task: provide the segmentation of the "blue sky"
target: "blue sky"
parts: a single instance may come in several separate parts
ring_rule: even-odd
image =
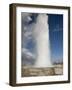
[[[48,14],[48,18],[49,30],[49,36],[50,42],[51,54],[51,58],[53,62],[58,62],[59,60],[59,62],[63,60],[63,15],[52,14]],[[36,22],[36,18],[38,14],[31,14],[26,20],[26,18],[28,14],[27,14],[23,16],[22,19],[22,35],[24,31],[24,35],[23,36],[25,37],[22,37],[22,48],[26,48],[27,49],[32,53],[34,53],[35,43],[31,35],[32,35],[31,32],[32,28],[33,28],[33,24]],[[25,32],[27,32],[26,35],[25,34]],[[27,38],[26,36],[27,34],[28,36]],[[29,17],[31,17],[31,21],[30,18]],[[28,33],[29,31],[30,33]]]
[[[51,14],[47,15],[49,16],[49,22],[48,20],[49,26],[49,32],[50,40],[51,50],[51,54],[52,60],[56,61],[57,60],[62,61],[63,57],[63,15],[56,15]]]

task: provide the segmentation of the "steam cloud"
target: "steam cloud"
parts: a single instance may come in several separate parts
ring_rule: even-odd
[[[37,56],[35,64],[35,67],[51,67],[52,66],[50,54],[50,47],[49,34],[48,20],[48,15],[44,14],[39,14],[37,18],[37,19],[33,32],[34,37],[36,41],[36,45],[37,51],[36,52]]]
[[[32,20],[31,15],[33,14],[22,13],[22,61],[25,65],[29,65],[35,67],[52,67],[51,59],[50,52],[50,47],[49,32],[48,17],[48,15],[44,14],[38,14],[37,19],[36,17],[36,22],[34,22],[30,24],[27,24]],[[35,48],[36,52],[35,50],[36,53],[33,54],[31,51],[24,47],[28,44],[26,43],[29,42],[32,38],[36,43]]]

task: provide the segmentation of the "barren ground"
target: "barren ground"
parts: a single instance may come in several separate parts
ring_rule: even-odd
[[[36,76],[49,76],[58,75],[62,75],[63,73],[63,65],[61,64],[58,64],[54,65],[54,67],[50,67],[42,68],[34,68],[32,67],[22,66],[22,74],[21,72],[22,77]]]

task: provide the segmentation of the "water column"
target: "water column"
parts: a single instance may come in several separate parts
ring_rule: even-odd
[[[49,34],[49,30],[48,19],[48,15],[44,14],[38,14],[36,22],[34,29],[34,33],[33,31],[34,35],[34,37],[36,41],[36,56],[37,54],[35,65],[33,66],[37,67],[41,67],[39,68],[44,67],[52,67],[51,59],[50,50],[50,45]]]

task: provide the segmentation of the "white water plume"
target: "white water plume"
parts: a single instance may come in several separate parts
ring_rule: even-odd
[[[51,59],[50,50],[50,45],[49,34],[49,30],[48,19],[48,15],[44,14],[38,14],[35,26],[33,32],[34,37],[36,42],[36,54],[37,56],[36,61],[34,66],[37,67],[52,67]]]

